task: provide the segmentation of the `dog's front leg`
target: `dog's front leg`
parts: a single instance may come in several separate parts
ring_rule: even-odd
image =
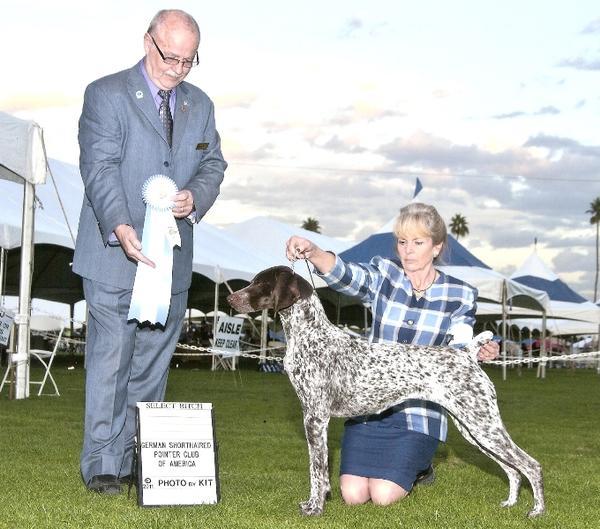
[[[308,445],[310,478],[310,498],[306,501],[300,504],[301,513],[304,515],[320,515],[323,511],[326,496],[330,491],[328,469],[328,459],[327,436],[329,417],[328,415],[318,415],[305,413],[304,420],[305,432]]]

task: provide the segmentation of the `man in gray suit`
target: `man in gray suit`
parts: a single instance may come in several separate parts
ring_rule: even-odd
[[[117,494],[132,472],[132,459],[135,430],[135,407],[137,401],[161,401],[164,397],[170,360],[179,336],[186,307],[192,272],[193,224],[203,217],[215,201],[226,169],[215,124],[213,103],[201,89],[183,81],[193,65],[198,63],[199,30],[196,21],[186,13],[175,9],[158,12],[144,37],[145,57],[132,68],[97,80],[87,87],[79,125],[80,169],[85,189],[72,270],[82,276],[88,311],[85,423],[81,467],[82,478],[89,489],[104,494]],[[174,197],[173,213],[181,236],[181,245],[173,249],[173,272],[169,314],[164,328],[140,324],[127,318],[137,266],[154,265],[142,252],[141,242],[145,215],[142,187],[147,178],[157,174],[167,175],[175,182],[179,190]]]

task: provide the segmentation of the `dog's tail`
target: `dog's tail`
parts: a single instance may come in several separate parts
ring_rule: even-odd
[[[493,337],[493,333],[489,331],[484,331],[473,338],[469,343],[465,345],[465,349],[476,359],[479,351],[480,347],[491,341]]]

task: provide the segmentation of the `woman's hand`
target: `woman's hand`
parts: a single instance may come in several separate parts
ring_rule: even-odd
[[[299,259],[306,259],[310,260],[315,253],[320,250],[312,241],[298,236],[293,236],[286,242],[286,255],[287,259],[293,262]]]
[[[486,361],[493,360],[497,358],[499,354],[499,346],[497,342],[491,341],[486,344],[482,346],[479,350],[477,357],[479,361]]]
[[[313,264],[320,273],[328,273],[334,267],[336,258],[334,254],[327,251],[323,251],[315,244],[311,241],[305,238],[297,236],[293,236],[286,242],[286,255],[289,261],[293,262],[299,259],[306,259]]]

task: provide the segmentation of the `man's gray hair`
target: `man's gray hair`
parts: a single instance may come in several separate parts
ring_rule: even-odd
[[[200,41],[200,29],[195,19],[185,11],[177,9],[165,9],[157,12],[151,21],[147,31],[148,33],[152,33],[156,27],[165,22],[167,18],[174,15],[180,19],[188,28],[190,30],[196,34]]]

